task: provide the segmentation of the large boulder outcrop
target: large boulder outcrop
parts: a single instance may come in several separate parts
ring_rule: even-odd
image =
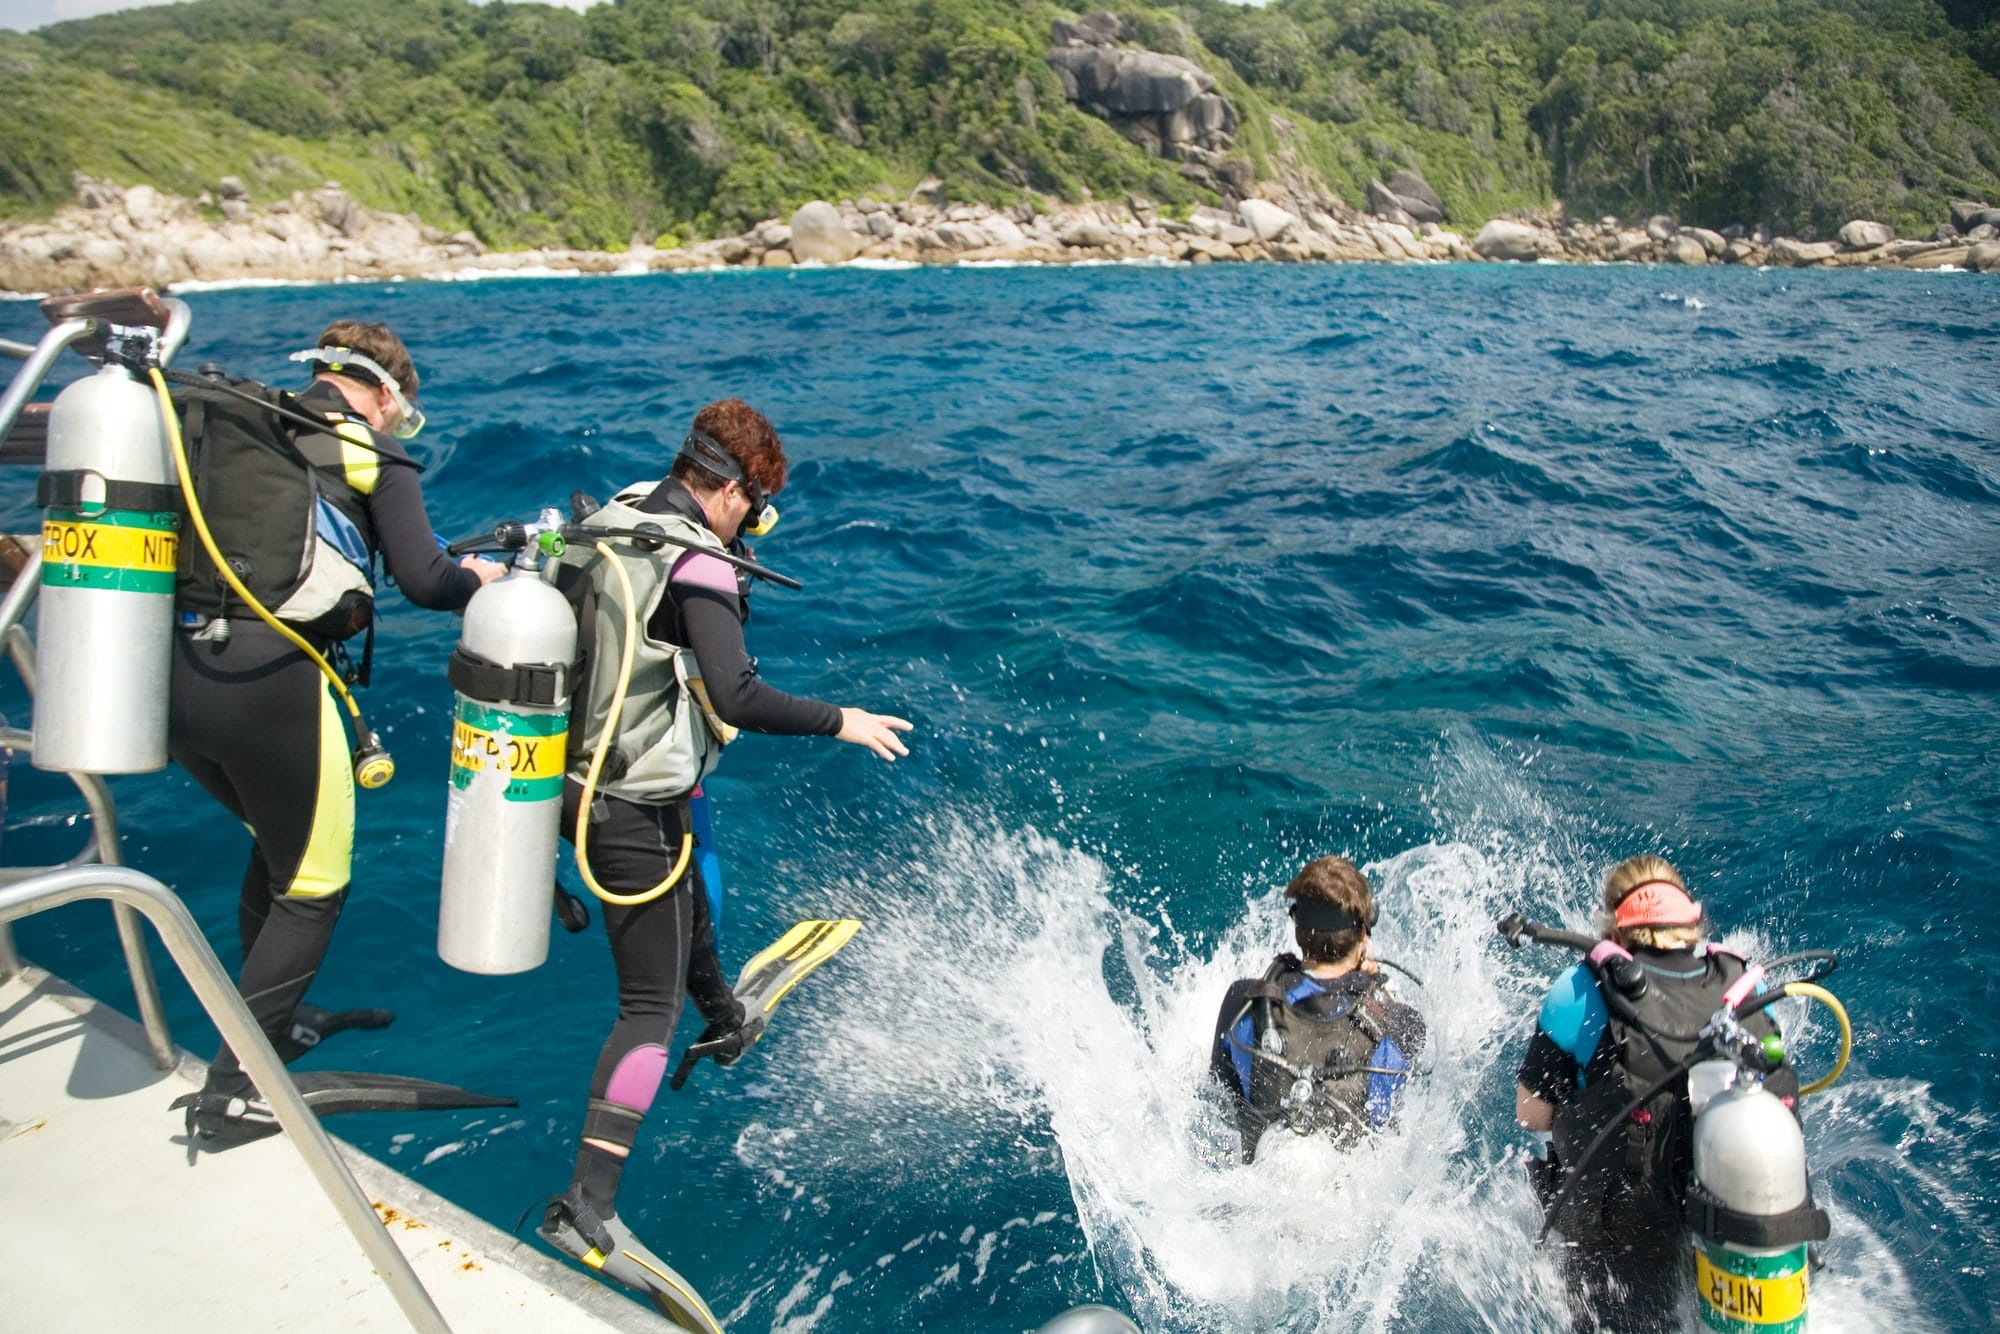
[[[1123,24],[1111,14],[1094,14],[1079,20],[1056,20],[1052,26],[1053,46],[1046,57],[1059,78],[1068,99],[1103,119],[1156,156],[1208,165],[1232,145],[1238,122],[1235,106],[1216,91],[1215,78],[1183,56],[1119,46]]]
[[[1115,46],[1123,37],[1123,23],[1116,15],[1106,12],[1096,12],[1077,19],[1055,19],[1052,24],[1052,39],[1057,46]]]
[[[1683,265],[1703,265],[1709,261],[1709,252],[1698,238],[1689,235],[1677,234],[1665,243],[1665,255],[1670,262]]]
[[[1860,251],[1876,249],[1895,239],[1894,229],[1888,225],[1880,222],[1865,220],[1853,220],[1844,225],[1839,232],[1839,243],[1849,251]]]
[[[1256,240],[1266,242],[1277,240],[1298,222],[1297,216],[1271,202],[1260,199],[1247,199],[1240,204],[1238,211],[1244,224],[1254,235]]]
[[[842,263],[853,258],[861,248],[861,244],[833,205],[821,200],[814,200],[800,207],[791,218],[789,244],[790,254],[795,260]]]
[[[1991,206],[1981,201],[1958,199],[1949,202],[1949,213],[1952,227],[1961,234],[1968,231],[1977,224],[1977,218]]]
[[[1729,241],[1721,234],[1713,230],[1697,227],[1685,226],[1679,229],[1678,235],[1693,238],[1702,245],[1708,257],[1712,259],[1722,259],[1727,252]]]
[[[1413,220],[1414,224],[1441,223],[1447,218],[1443,201],[1417,171],[1402,169],[1393,174],[1385,185],[1372,179],[1368,185],[1372,211],[1379,216],[1389,216],[1378,204],[1389,203]]]
[[[1484,225],[1473,241],[1473,251],[1488,260],[1531,261],[1537,259],[1552,242],[1547,234],[1530,225],[1507,219],[1493,219]]]
[[[1773,265],[1799,267],[1817,265],[1831,259],[1838,253],[1839,247],[1836,242],[1806,242],[1782,236],[1771,243],[1769,254],[1770,261]]]

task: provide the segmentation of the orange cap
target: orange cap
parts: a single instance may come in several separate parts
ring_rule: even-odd
[[[1699,924],[1702,919],[1702,910],[1681,886],[1665,880],[1653,880],[1637,886],[1620,901],[1615,910],[1616,924],[1620,929],[1647,926],[1690,926]]]

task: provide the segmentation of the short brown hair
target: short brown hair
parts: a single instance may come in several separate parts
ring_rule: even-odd
[[[781,441],[769,420],[738,398],[729,398],[708,404],[697,412],[691,427],[717,441],[767,495],[776,495],[786,483],[788,468]],[[725,480],[686,455],[679,456],[674,465],[671,475],[689,480],[704,488],[721,486]]]
[[[407,398],[413,399],[418,396],[420,379],[404,342],[384,324],[346,320],[332,322],[319,336],[315,347],[344,347],[370,358],[396,379],[398,387]],[[364,373],[362,378],[373,380]]]
[[[1307,899],[1323,902],[1355,919],[1356,925],[1336,930],[1311,929],[1295,922],[1295,935],[1303,960],[1308,963],[1335,963],[1348,957],[1360,942],[1375,911],[1371,889],[1361,871],[1349,860],[1336,856],[1326,856],[1306,864],[1286,887],[1285,898],[1294,903]]]

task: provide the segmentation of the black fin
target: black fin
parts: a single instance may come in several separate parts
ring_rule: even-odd
[[[518,1106],[517,1099],[478,1093],[453,1085],[392,1074],[367,1072],[313,1071],[294,1075],[294,1080],[309,1107],[320,1117],[358,1111],[435,1110]]]

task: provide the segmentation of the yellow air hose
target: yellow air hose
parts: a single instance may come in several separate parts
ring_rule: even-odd
[[[247,589],[220,550],[208,526],[195,493],[180,426],[165,379],[158,368],[150,368],[148,372],[160,402],[180,486],[189,516],[205,551],[222,579],[259,619],[300,650],[313,662],[345,705],[354,722],[357,741],[365,744],[374,737],[365,724],[358,704],[347,685],[322,654],[293,629],[280,622]],[[369,789],[382,787],[393,777],[394,765],[384,751],[357,767],[357,781]]]
[[[1781,989],[1784,994],[1817,1001],[1831,1010],[1837,1020],[1841,1036],[1841,1044],[1838,1058],[1831,1072],[1811,1084],[1801,1088],[1799,1096],[1803,1097],[1820,1092],[1834,1084],[1848,1065],[1852,1044],[1852,1033],[1849,1017],[1841,1003],[1832,993],[1814,983],[1799,981],[1785,984]]]
[[[574,834],[575,855],[584,883],[597,898],[609,904],[628,907],[642,905],[662,896],[681,880],[691,859],[693,840],[691,831],[684,834],[679,856],[668,876],[653,888],[628,895],[605,889],[594,877],[588,861],[587,840],[591,808],[602,766],[621,719],[634,662],[638,628],[633,584],[621,561],[604,541],[597,541],[594,548],[607,562],[622,587],[625,634],[617,683],[584,782]]]

